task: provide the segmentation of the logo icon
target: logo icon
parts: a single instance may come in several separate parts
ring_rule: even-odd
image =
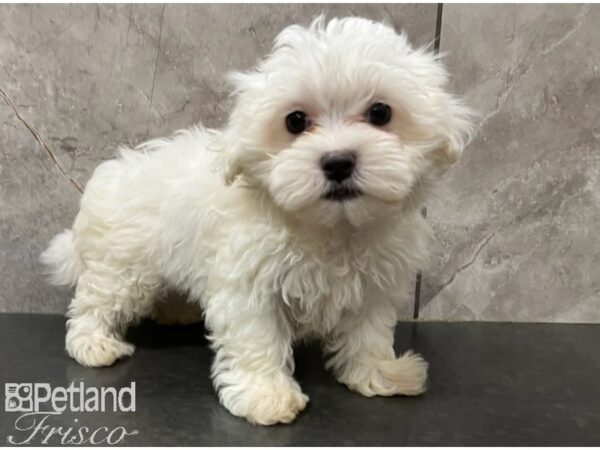
[[[32,383],[5,383],[5,412],[33,412],[33,387]]]

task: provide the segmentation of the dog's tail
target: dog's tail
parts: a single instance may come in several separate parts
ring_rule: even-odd
[[[76,253],[73,233],[71,229],[67,229],[55,236],[50,243],[49,247],[40,255],[40,261],[46,267],[45,274],[49,282],[54,285],[75,285],[79,276],[82,272],[82,265]]]

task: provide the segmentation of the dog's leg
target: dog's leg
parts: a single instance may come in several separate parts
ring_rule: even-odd
[[[150,313],[153,299],[160,289],[160,284],[131,275],[127,278],[115,271],[106,270],[100,271],[88,270],[79,277],[75,296],[69,307],[67,324],[66,347],[68,354],[84,366],[96,367],[112,365],[119,358],[132,355],[135,347],[124,340],[124,334],[131,323]]]
[[[339,381],[355,391],[367,396],[417,395],[426,391],[427,364],[420,355],[408,352],[397,358],[393,349],[394,333],[397,316],[394,306],[385,302],[372,302],[367,305],[367,309],[359,317],[346,321],[329,337],[325,347],[326,351],[332,355],[327,364],[334,372]]]
[[[215,298],[209,301],[205,314],[205,321],[211,332],[211,338],[216,354],[212,369],[213,382],[218,392],[221,403],[234,415],[246,418],[249,422],[262,425],[291,422],[306,406],[308,399],[292,376],[293,370],[293,357],[291,343],[291,331],[285,317],[280,314],[274,306],[262,307],[250,307],[247,297],[236,299],[233,294],[224,298]]]

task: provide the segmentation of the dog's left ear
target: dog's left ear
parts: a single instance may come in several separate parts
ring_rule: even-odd
[[[438,167],[442,169],[446,169],[456,162],[459,158],[464,148],[472,138],[474,129],[473,119],[477,116],[471,109],[465,106],[458,100],[453,98],[448,100],[446,111],[439,125],[438,134],[440,142],[436,149],[432,152],[431,156]]]

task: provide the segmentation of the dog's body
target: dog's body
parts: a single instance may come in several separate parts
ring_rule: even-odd
[[[361,19],[332,20],[326,27],[320,19],[309,28],[289,27],[279,36],[274,53],[253,73],[235,75],[238,103],[224,131],[196,128],[177,134],[173,139],[152,141],[98,166],[85,191],[74,227],[57,236],[42,258],[52,269],[52,282],[78,286],[69,310],[67,350],[80,364],[103,367],[134,351],[123,339],[126,326],[150,314],[169,286],[189,293],[190,302],[200,303],[216,354],[212,377],[222,402],[232,413],[259,424],[290,422],[309,401],[293,378],[292,343],[301,338],[320,338],[329,357],[328,363],[339,380],[364,395],[417,395],[425,390],[427,364],[412,352],[396,358],[392,339],[399,306],[416,270],[422,268],[427,256],[428,228],[418,212],[425,195],[461,150],[468,127],[468,112],[442,89],[446,76],[433,55],[413,50],[389,28]],[[397,54],[376,46],[388,44]],[[347,53],[350,44],[360,57]]]

